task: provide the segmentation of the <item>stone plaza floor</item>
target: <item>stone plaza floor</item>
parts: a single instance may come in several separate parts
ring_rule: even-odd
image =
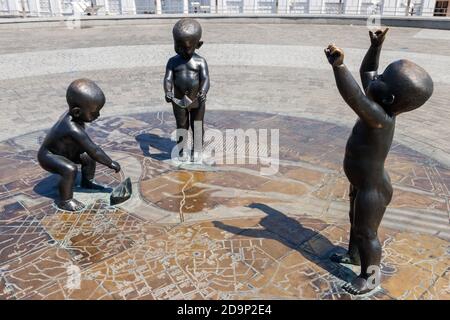
[[[381,287],[369,295],[352,297],[340,287],[359,272],[358,268],[334,263],[328,259],[331,253],[344,251],[348,243],[348,185],[342,167],[345,144],[356,116],[340,97],[323,50],[331,42],[345,49],[347,66],[356,74],[369,42],[367,27],[358,26],[251,24],[224,24],[217,21],[204,21],[204,43],[199,53],[208,60],[211,80],[205,120],[207,129],[279,129],[279,169],[275,175],[260,175],[264,163],[219,164],[204,172],[174,168],[169,158],[174,143],[171,139],[175,124],[170,105],[165,103],[162,84],[167,59],[172,55],[171,24],[113,25],[74,29],[55,27],[22,28],[18,25],[0,28],[0,107],[2,111],[0,141],[0,299],[450,299],[450,126],[450,31],[403,28],[390,28],[379,64],[381,71],[392,59],[409,58],[427,69],[435,81],[434,95],[422,108],[398,117],[394,143],[386,163],[394,188],[394,195],[378,233],[383,246]],[[96,81],[105,92],[107,101],[100,118],[88,128],[93,140],[122,165],[123,172],[116,174],[99,164],[96,179],[112,188],[130,176],[134,193],[131,199],[117,206],[108,206],[109,194],[76,189],[76,197],[88,205],[82,213],[70,213],[59,210],[54,206],[57,178],[41,169],[36,160],[36,152],[47,130],[66,109],[65,91],[71,80],[84,77]],[[68,286],[69,270],[74,267],[81,272],[79,289]]]

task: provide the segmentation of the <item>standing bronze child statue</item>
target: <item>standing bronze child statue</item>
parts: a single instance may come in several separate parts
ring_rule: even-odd
[[[369,279],[375,270],[379,270],[382,250],[377,231],[387,206],[391,200],[393,191],[388,173],[385,171],[384,164],[393,139],[396,117],[400,113],[413,110],[423,105],[433,93],[433,81],[427,72],[419,66],[407,60],[399,60],[391,63],[381,75],[377,73],[381,48],[388,29],[370,32],[371,45],[362,62],[360,69],[360,73],[365,95],[344,64],[344,51],[332,44],[324,51],[333,69],[338,90],[345,101],[359,117],[347,142],[343,167],[350,184],[350,218],[351,228],[348,252],[344,255],[334,255],[330,258],[335,262],[361,265],[361,274],[350,283],[344,285],[344,289],[353,294],[363,294],[375,289]],[[377,272],[377,282],[379,281],[379,272]]]
[[[200,25],[196,20],[189,18],[183,18],[176,23],[173,29],[173,36],[176,55],[170,58],[167,64],[164,82],[165,100],[172,103],[177,127],[177,136],[178,156],[180,161],[188,161],[191,155],[186,152],[186,142],[184,138],[191,127],[194,136],[193,161],[202,161],[202,155],[204,128],[203,121],[204,120],[206,96],[210,85],[208,66],[206,60],[194,51],[200,48],[204,42],[201,41],[202,29]]]
[[[73,187],[78,172],[77,164],[81,164],[81,188],[101,190],[105,188],[95,183],[94,178],[97,161],[119,173],[120,165],[107,156],[104,151],[91,140],[85,130],[85,123],[94,121],[99,117],[100,111],[105,103],[105,96],[101,89],[92,81],[85,79],[79,79],[71,83],[67,90],[66,98],[69,106],[69,111],[64,113],[47,135],[38,152],[38,161],[44,170],[60,175],[59,191],[60,198],[56,205],[61,209],[69,211],[77,211],[83,209],[84,205],[73,197]]]

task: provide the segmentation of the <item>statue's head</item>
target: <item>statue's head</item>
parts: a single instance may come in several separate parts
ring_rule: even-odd
[[[366,90],[367,96],[378,103],[390,114],[394,115],[413,110],[423,105],[431,96],[433,92],[433,82],[429,74],[422,68],[416,64],[408,60],[400,60],[390,63],[383,73],[372,80]]]
[[[88,79],[79,79],[72,82],[67,89],[66,97],[69,107],[69,111],[73,119],[82,122],[91,122],[97,119],[100,114],[99,112],[105,103],[105,96],[103,92],[96,83]]]
[[[175,48],[175,52],[184,58],[184,59],[189,60],[193,55],[196,49],[200,48],[204,42],[200,40],[202,35],[202,29],[200,24],[195,20],[191,18],[183,18],[178,21],[173,28],[173,35]]]

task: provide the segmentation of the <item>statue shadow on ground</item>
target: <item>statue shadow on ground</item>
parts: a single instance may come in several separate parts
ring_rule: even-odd
[[[334,245],[325,237],[312,229],[308,228],[304,226],[296,220],[287,216],[281,212],[270,207],[264,204],[254,203],[247,207],[258,209],[267,214],[259,223],[265,229],[241,228],[225,224],[218,221],[213,222],[216,227],[228,232],[238,235],[257,238],[263,238],[276,240],[288,247],[299,252],[304,257],[336,277],[347,282],[353,279],[356,275],[352,270],[329,260],[329,256],[333,253],[343,253],[347,251],[344,248]],[[312,252],[312,249],[308,250],[308,246],[301,246],[314,237],[315,242],[320,244],[320,252]]]
[[[39,195],[53,200],[57,200],[59,198],[58,185],[60,177],[55,174],[51,174],[37,183],[32,190]],[[107,187],[102,190],[91,190],[82,188],[79,186],[81,177],[79,173],[75,182],[74,192],[93,193],[111,193],[113,189],[111,187]]]
[[[171,140],[170,138],[161,137],[157,135],[149,133],[144,133],[136,136],[135,138],[139,145],[142,151],[144,156],[149,157],[153,159],[161,161],[171,159],[171,155],[172,149],[176,146],[176,142]],[[154,148],[160,151],[160,153],[150,153],[150,147]]]

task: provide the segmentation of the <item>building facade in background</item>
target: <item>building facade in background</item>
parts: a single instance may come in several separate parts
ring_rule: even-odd
[[[146,14],[162,14],[169,13],[176,14],[199,13],[222,14],[329,14],[364,15],[379,14],[389,16],[450,16],[448,8],[450,0],[94,0],[90,1],[78,0],[0,0],[0,16],[56,16],[80,14],[95,15],[123,15]]]

